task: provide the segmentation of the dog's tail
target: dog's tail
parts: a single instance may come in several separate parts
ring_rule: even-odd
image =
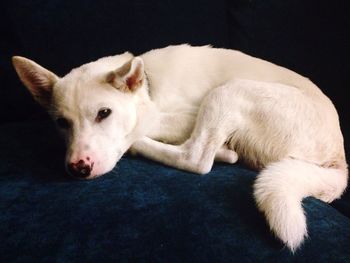
[[[343,168],[324,168],[318,165],[295,159],[285,159],[268,165],[259,175],[254,185],[254,196],[259,210],[263,212],[273,233],[285,243],[290,249],[293,252],[300,246],[307,234],[306,220],[301,202],[304,197],[311,196],[320,199],[326,202],[330,202],[337,198],[339,198],[346,188],[348,177],[346,163]]]

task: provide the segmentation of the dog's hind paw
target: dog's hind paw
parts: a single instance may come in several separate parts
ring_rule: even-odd
[[[324,202],[329,203],[340,197],[339,196],[342,194],[337,193],[335,189],[329,189],[328,191],[326,190],[321,192],[314,196],[315,198],[319,199]]]
[[[215,161],[220,162],[230,163],[232,164],[237,162],[238,158],[238,154],[234,151],[230,149],[225,145],[224,145],[217,151],[215,157]]]

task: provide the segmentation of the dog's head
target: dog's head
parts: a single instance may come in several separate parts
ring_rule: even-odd
[[[140,116],[140,101],[144,101],[143,97],[146,96],[147,82],[144,72],[143,60],[139,57],[133,57],[129,52],[117,56],[104,58],[75,69],[61,79],[53,73],[32,61],[22,57],[13,57],[13,64],[21,80],[33,96],[35,100],[47,110],[64,137],[67,145],[66,164],[67,170],[74,176],[90,179],[110,171],[136,138],[140,130],[136,129]]]

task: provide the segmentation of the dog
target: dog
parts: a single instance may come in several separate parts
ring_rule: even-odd
[[[79,178],[91,179],[110,171],[127,150],[170,166],[200,174],[206,174],[211,170],[214,161],[234,163],[239,159],[250,167],[259,171],[254,187],[254,196],[258,209],[264,214],[273,233],[293,252],[300,246],[307,235],[306,220],[301,202],[304,197],[312,196],[326,202],[331,202],[342,195],[347,185],[348,173],[343,140],[337,113],[333,104],[312,81],[290,70],[234,50],[213,48],[209,46],[194,47],[186,44],[152,50],[137,57],[128,52],[115,56],[105,57],[75,69],[62,78],[28,59],[17,56],[13,57],[13,64],[20,78],[38,103],[47,110],[65,139],[67,147],[66,164],[68,172]]]

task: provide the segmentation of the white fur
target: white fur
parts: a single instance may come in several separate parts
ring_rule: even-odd
[[[239,158],[255,169],[261,170],[254,186],[254,194],[258,207],[265,215],[272,231],[293,251],[298,248],[307,235],[306,222],[301,202],[304,197],[311,196],[329,202],[340,197],[347,184],[347,167],[337,113],[331,101],[309,80],[287,69],[233,50],[181,45],[150,51],[136,58],[129,53],[101,59],[83,66],[60,78],[30,60],[14,56],[14,65],[21,79],[39,102],[48,109],[54,119],[60,116],[68,119],[72,126],[64,131],[67,143],[67,163],[85,159],[87,155],[95,164],[89,179],[110,171],[127,149],[168,165],[202,174],[211,171],[214,160],[234,163]],[[112,114],[101,122],[96,121],[96,113],[103,107],[111,108]],[[50,101],[44,96],[48,92],[51,97]]]
[[[339,197],[345,189],[347,182],[347,174],[343,169],[323,168],[315,164],[304,161],[291,159],[285,159],[268,165],[259,175],[254,186],[254,194],[258,207],[265,215],[272,231],[293,251],[299,246],[307,235],[306,219],[302,207],[301,202],[304,197],[312,196],[320,199],[326,202],[330,202]]]

